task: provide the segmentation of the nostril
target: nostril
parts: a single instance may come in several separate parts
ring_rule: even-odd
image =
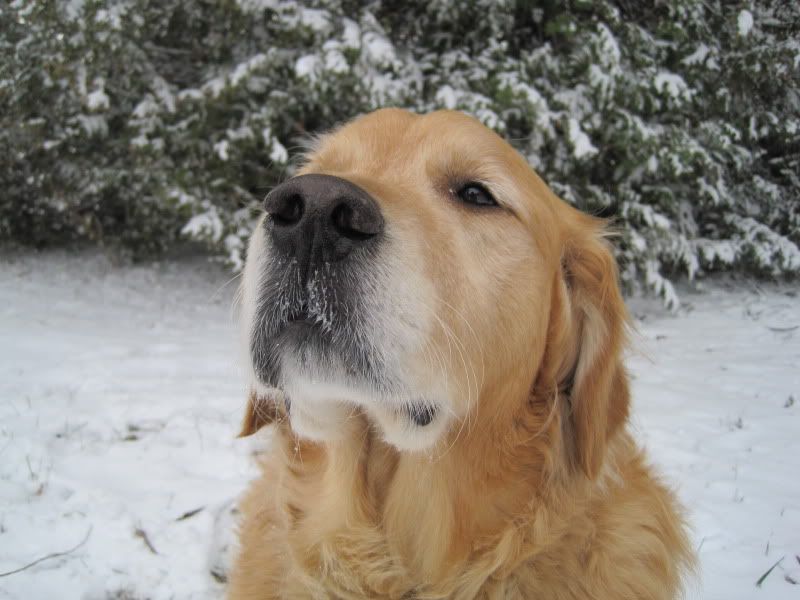
[[[311,260],[339,261],[347,257],[352,250],[358,247],[365,248],[378,243],[384,231],[386,222],[378,202],[363,189],[348,181],[334,176],[318,174],[298,175],[278,186],[269,193],[264,200],[264,231],[277,252],[303,263],[306,270]]]
[[[301,219],[304,212],[305,204],[301,195],[297,194],[292,194],[284,197],[279,200],[269,213],[274,223],[279,226],[291,226],[297,224]]]
[[[349,201],[343,200],[334,209],[331,213],[331,221],[334,228],[340,236],[356,241],[365,241],[375,236],[380,230],[379,224],[376,218],[370,216],[355,212]]]

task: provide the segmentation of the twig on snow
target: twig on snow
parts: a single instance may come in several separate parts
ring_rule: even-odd
[[[84,545],[88,540],[92,531],[93,527],[90,526],[82,540],[75,546],[65,551],[52,553],[39,558],[24,566],[11,571],[0,573],[0,577],[6,577],[26,570],[44,561],[68,555],[74,552]]]
[[[149,538],[147,533],[141,528],[136,528],[134,532],[134,536],[141,538],[147,547],[153,554],[158,555],[157,551],[154,547]]]
[[[180,521],[185,520],[194,516],[203,510],[206,507],[202,506],[201,507],[188,511],[184,513],[175,519],[175,521]]]
[[[771,331],[780,333],[789,332],[796,330],[800,327],[800,325],[793,326],[781,327],[769,326],[765,326]]]
[[[757,580],[756,585],[757,587],[761,587],[762,584],[775,568],[782,562],[785,557],[782,557],[777,561]]]

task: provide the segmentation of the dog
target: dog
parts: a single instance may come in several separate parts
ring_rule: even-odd
[[[250,240],[242,284],[240,315],[249,361],[251,389],[241,435],[247,436],[272,423],[275,435],[261,475],[241,501],[240,552],[230,576],[230,600],[287,598],[376,599],[670,599],[679,597],[694,562],[682,509],[673,493],[657,478],[628,430],[629,384],[623,360],[629,322],[604,222],[581,212],[559,199],[511,146],[472,117],[452,110],[419,115],[397,109],[384,109],[361,117],[315,140],[297,174],[267,194],[264,215]]]

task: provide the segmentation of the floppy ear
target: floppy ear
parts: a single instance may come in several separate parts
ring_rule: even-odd
[[[247,405],[241,429],[238,437],[246,437],[255,433],[263,427],[273,423],[279,423],[285,419],[286,415],[285,406],[281,398],[273,397],[259,397],[254,390],[251,390],[248,396]]]
[[[545,363],[548,380],[556,384],[560,393],[568,397],[576,463],[590,478],[596,477],[602,466],[608,441],[627,418],[629,406],[628,377],[622,362],[628,323],[627,311],[618,285],[618,269],[605,236],[602,221],[570,209],[571,226],[564,243],[561,272],[557,274],[554,287]]]

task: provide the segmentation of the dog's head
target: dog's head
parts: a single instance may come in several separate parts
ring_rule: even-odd
[[[242,321],[252,367],[253,394],[243,433],[251,433],[285,406],[296,434],[316,440],[331,441],[346,433],[350,416],[361,412],[398,450],[411,451],[441,444],[469,419],[495,419],[528,403],[536,390],[568,400],[568,438],[574,442],[576,462],[590,475],[598,470],[608,437],[627,415],[627,383],[621,360],[626,314],[617,284],[617,272],[599,222],[561,202],[508,144],[473,118],[453,111],[419,116],[393,108],[366,115],[319,139],[298,174],[273,190],[265,200],[265,215],[251,238],[243,284]],[[256,401],[259,397],[278,404],[266,409]]]

